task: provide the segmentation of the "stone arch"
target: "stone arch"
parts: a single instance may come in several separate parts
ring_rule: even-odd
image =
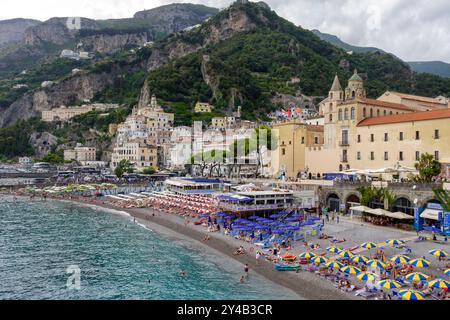
[[[329,192],[326,197],[326,206],[332,211],[337,210],[335,211],[340,211],[341,199],[341,198],[338,193],[334,192]]]
[[[350,208],[353,204],[357,203],[359,204],[361,200],[360,199],[360,195],[359,195],[356,193],[349,193],[346,198],[345,202],[346,208],[346,212],[348,212]]]
[[[412,216],[414,215],[414,205],[413,201],[411,201],[409,197],[402,195],[401,196],[397,196],[392,206],[392,210],[395,212],[396,211],[402,212],[408,214]]]

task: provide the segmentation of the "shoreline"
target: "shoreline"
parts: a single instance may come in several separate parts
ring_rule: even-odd
[[[244,265],[248,264],[250,268],[250,273],[254,272],[259,276],[272,283],[292,292],[296,296],[296,300],[361,300],[352,294],[344,292],[334,287],[332,283],[325,280],[316,275],[306,271],[302,271],[298,273],[292,272],[282,272],[275,270],[273,263],[263,259],[256,266],[256,259],[246,251],[244,255],[233,255],[233,252],[241,245],[248,248],[248,244],[223,235],[201,231],[191,223],[185,226],[183,219],[177,216],[157,211],[150,208],[121,208],[97,201],[93,202],[87,202],[76,199],[62,199],[55,197],[48,197],[48,200],[65,202],[88,206],[125,213],[131,217],[136,219],[136,223],[140,223],[155,232],[182,240],[188,240],[206,249],[204,254],[219,254],[224,257],[233,259],[235,262],[241,264],[243,269]],[[211,239],[207,242],[203,241],[204,235],[209,235]]]

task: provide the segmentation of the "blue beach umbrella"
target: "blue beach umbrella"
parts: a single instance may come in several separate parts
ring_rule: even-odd
[[[254,215],[249,217],[247,218],[251,220],[256,220],[257,219],[261,217],[259,217]]]
[[[228,215],[223,218],[229,219],[231,219],[235,218],[235,217],[231,215]]]
[[[273,214],[269,216],[269,218],[274,219],[276,219],[280,217],[280,215],[278,214]]]
[[[284,234],[285,232],[286,231],[275,229],[277,230],[272,230],[272,233],[275,234]]]
[[[301,225],[306,226],[311,225],[315,225],[315,223],[311,221],[308,221],[301,223]]]
[[[289,217],[291,218],[287,218],[283,221],[288,222],[294,222],[298,221],[298,218],[294,217]]]

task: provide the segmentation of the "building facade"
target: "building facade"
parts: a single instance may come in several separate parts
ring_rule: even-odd
[[[117,104],[89,104],[91,105],[74,106],[70,107],[62,106],[58,108],[46,111],[42,111],[42,121],[46,122],[61,121],[67,121],[74,117],[88,112],[95,111],[105,111],[119,107]]]
[[[78,146],[73,149],[64,150],[64,160],[67,161],[72,161],[74,160],[78,162],[91,161],[96,161],[97,155],[97,151],[95,147],[88,147]]]
[[[211,113],[213,108],[213,106],[208,103],[197,102],[194,108],[194,112],[197,113]]]

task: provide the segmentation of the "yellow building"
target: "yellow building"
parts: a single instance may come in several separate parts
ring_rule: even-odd
[[[232,128],[236,123],[236,118],[234,117],[213,117],[211,121],[211,128],[216,129],[225,130],[223,129]]]
[[[213,108],[213,106],[208,103],[197,102],[194,108],[195,113],[211,113]]]
[[[141,171],[147,167],[156,167],[158,162],[157,147],[149,145],[139,138],[134,140],[130,140],[121,144],[121,145],[115,147],[112,154],[111,165],[112,169],[116,168],[120,161],[127,160],[134,165],[136,170]]]
[[[70,107],[62,106],[61,107],[46,111],[42,111],[42,121],[46,122],[59,121],[67,121],[76,116],[92,111],[104,111],[119,107],[115,104],[89,104],[91,105],[74,106]]]
[[[277,150],[278,151],[272,159],[271,170],[275,175],[279,175],[285,173],[286,177],[293,178],[298,178],[302,172],[306,172],[305,151],[308,148],[313,148],[320,149],[323,144],[323,126],[308,125],[298,120],[293,120],[293,121],[277,123],[273,125],[274,133],[276,134],[278,143]]]
[[[328,172],[333,172],[354,169],[377,169],[400,166],[413,167],[420,154],[427,152],[434,155],[439,159],[450,158],[449,110],[446,98],[440,97],[436,99],[416,96],[393,92],[387,92],[376,100],[366,98],[362,79],[354,72],[344,93],[336,75],[328,97],[320,103],[320,112],[324,117],[324,145],[321,149],[306,148],[305,153],[305,164],[315,176]]]
[[[73,149],[65,150],[64,151],[64,160],[66,161],[70,161],[74,160],[79,162],[86,161],[95,161],[97,157],[96,152],[97,151],[95,147],[88,147],[78,146]]]

